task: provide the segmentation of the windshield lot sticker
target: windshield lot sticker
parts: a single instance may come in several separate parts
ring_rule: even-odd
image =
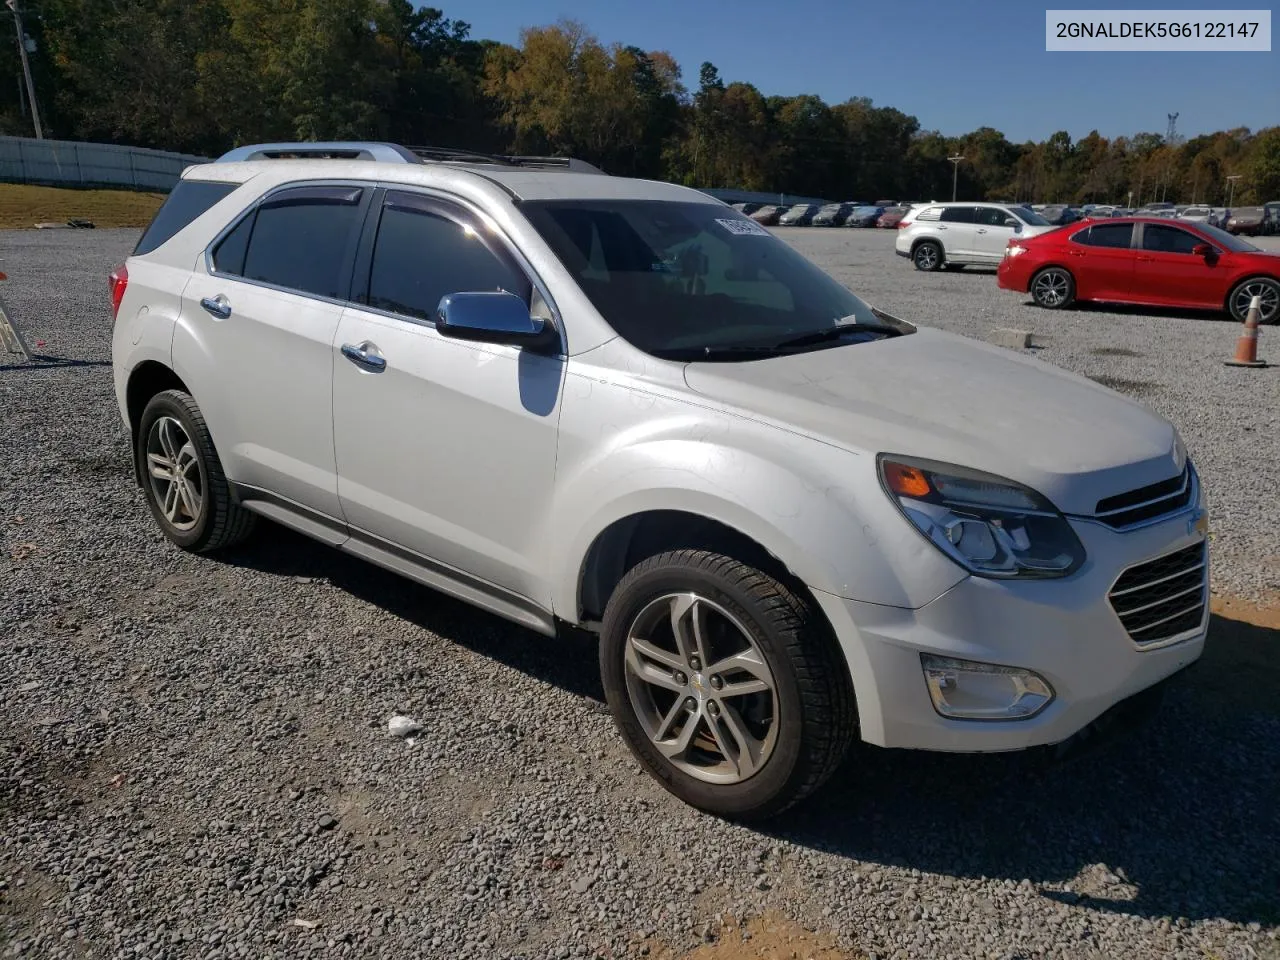
[[[728,232],[735,235],[755,235],[772,236],[766,229],[754,221],[747,219],[716,219],[716,223],[720,225]]]

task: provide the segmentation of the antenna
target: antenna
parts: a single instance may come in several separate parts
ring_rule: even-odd
[[[1172,145],[1176,145],[1178,137],[1176,126],[1176,122],[1179,115],[1178,111],[1173,113],[1167,114],[1168,122],[1167,130],[1165,138],[1167,144]]]

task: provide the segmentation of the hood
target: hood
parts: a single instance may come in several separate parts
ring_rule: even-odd
[[[739,409],[748,416],[864,454],[893,453],[948,462],[1000,475],[1035,488],[1066,513],[1091,515],[1100,499],[1174,477],[1182,470],[1173,425],[1146,408],[1091,381],[1029,357],[942,331],[921,329],[911,335],[744,363],[689,363],[685,369],[685,382],[694,392]]]

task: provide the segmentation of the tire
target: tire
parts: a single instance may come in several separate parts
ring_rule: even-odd
[[[635,757],[668,791],[692,806],[727,818],[749,820],[773,817],[816,790],[842,762],[857,729],[855,700],[842,655],[824,619],[803,599],[774,578],[746,564],[712,551],[686,549],[659,554],[638,564],[624,576],[609,599],[602,622],[600,660],[603,685],[614,720]],[[684,649],[707,658],[707,664],[683,655],[672,624],[678,609],[688,643]],[[716,664],[750,663],[750,671],[729,667],[715,673],[707,668]],[[695,619],[702,625],[695,642],[690,625]],[[734,731],[748,735],[755,746],[742,749],[746,739]],[[660,684],[644,679],[661,675]]]
[[[1032,277],[1029,288],[1032,298],[1038,306],[1048,309],[1061,309],[1073,302],[1075,295],[1075,282],[1070,272],[1060,267],[1046,267],[1039,271]]]
[[[138,471],[151,513],[167,538],[182,548],[194,552],[207,552],[227,547],[250,536],[257,516],[235,503],[204,419],[193,398],[180,390],[166,390],[154,396],[144,409],[134,441],[134,453]],[[172,482],[175,462],[180,466],[185,484]]]
[[[933,272],[939,269],[945,261],[944,253],[940,244],[930,239],[919,243],[912,251],[912,260],[916,268],[924,272]]]
[[[1261,296],[1262,301],[1259,317],[1259,324],[1280,324],[1280,281],[1267,277],[1251,277],[1242,281],[1233,288],[1227,299],[1227,308],[1231,316],[1238,322],[1244,322],[1247,317],[1249,303],[1253,295]]]

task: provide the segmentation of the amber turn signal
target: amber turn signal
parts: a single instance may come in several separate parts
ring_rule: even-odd
[[[891,492],[897,495],[918,499],[926,497],[931,493],[930,484],[924,472],[918,468],[886,460],[883,464],[883,473],[885,481]]]

